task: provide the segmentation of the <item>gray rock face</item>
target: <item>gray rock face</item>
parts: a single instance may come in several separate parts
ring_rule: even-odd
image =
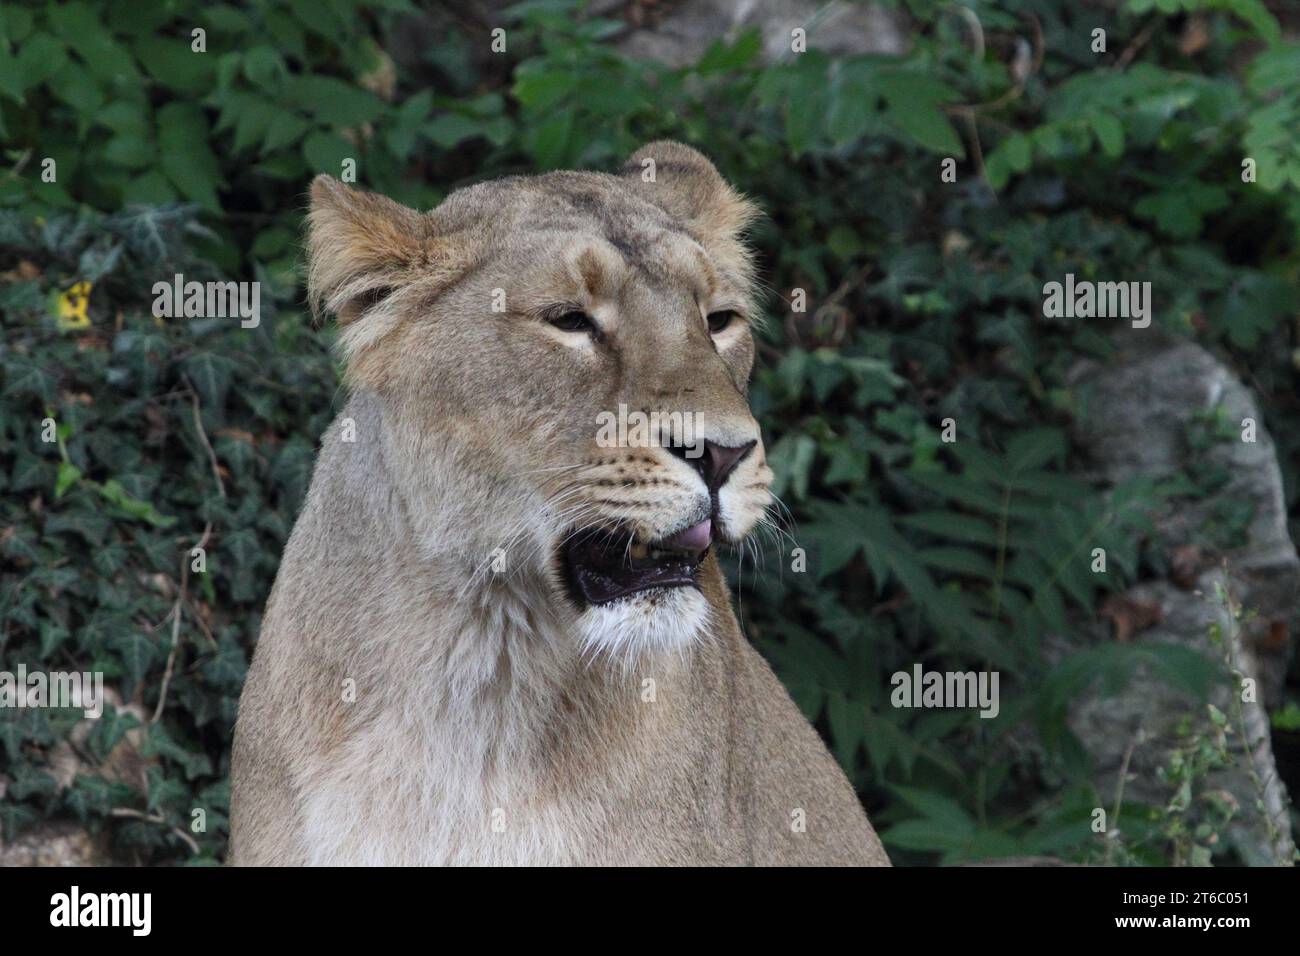
[[[624,53],[677,68],[692,64],[717,40],[732,41],[745,30],[758,29],[763,41],[763,58],[768,63],[791,57],[792,29],[802,27],[806,32],[807,49],[837,56],[871,53],[897,55],[907,50],[908,32],[899,13],[874,4],[838,2],[822,3],[799,0],[687,0],[657,22],[649,22],[621,38],[617,44]],[[616,16],[624,5],[621,0],[593,5],[593,9]]]
[[[1099,477],[1112,484],[1136,477],[1180,474],[1195,478],[1219,470],[1227,479],[1208,497],[1155,516],[1160,542],[1196,551],[1200,561],[1171,580],[1140,583],[1122,597],[1160,610],[1161,622],[1135,636],[1134,641],[1174,644],[1190,648],[1256,682],[1255,699],[1236,706],[1239,682],[1233,678],[1216,686],[1208,701],[1229,717],[1231,765],[1208,772],[1200,789],[1237,808],[1226,835],[1245,861],[1256,865],[1291,859],[1292,846],[1285,790],[1276,773],[1264,704],[1279,694],[1296,622],[1300,559],[1288,534],[1281,477],[1272,445],[1250,391],[1210,354],[1190,342],[1162,339],[1150,331],[1126,330],[1115,339],[1120,352],[1106,363],[1082,362],[1071,376],[1087,407],[1076,425],[1076,438],[1090,455]],[[1086,696],[1073,705],[1069,723],[1094,758],[1100,792],[1113,795],[1127,754],[1126,798],[1153,805],[1167,805],[1174,787],[1157,776],[1190,735],[1212,737],[1215,732],[1205,705],[1150,674],[1137,674],[1119,696]],[[1215,523],[1224,512],[1242,515],[1246,540],[1224,549],[1211,543]],[[1188,432],[1205,421],[1217,421],[1225,438],[1197,451],[1187,441]],[[1082,627],[1066,642],[1075,647],[1114,638],[1101,626]],[[1246,612],[1235,621],[1218,594],[1226,592]],[[1255,442],[1241,440],[1244,419],[1255,422]],[[1209,637],[1214,626],[1226,639],[1217,646]],[[1246,520],[1242,504],[1254,505]]]
[[[1212,495],[1156,517],[1161,536],[1172,545],[1192,543],[1211,553],[1214,530],[1224,522],[1222,516],[1249,508],[1252,512],[1243,543],[1235,543],[1220,554],[1230,568],[1234,595],[1255,617],[1245,624],[1243,648],[1249,673],[1263,684],[1262,702],[1276,701],[1283,683],[1294,634],[1300,623],[1300,558],[1289,534],[1283,487],[1274,442],[1263,427],[1261,413],[1247,387],[1205,350],[1189,342],[1163,339],[1133,329],[1116,339],[1121,352],[1104,366],[1095,362],[1083,363],[1075,370],[1074,383],[1085,395],[1086,411],[1077,424],[1076,438],[1089,452],[1100,477],[1113,484],[1135,477],[1180,474],[1195,476],[1221,469],[1228,481]],[[1233,438],[1215,443],[1205,454],[1189,448],[1187,437],[1197,420],[1216,418]],[[1245,420],[1255,423],[1255,442],[1240,440]]]
[[[630,57],[680,69],[696,63],[715,41],[732,42],[747,30],[756,29],[762,38],[762,61],[772,63],[793,58],[791,31],[798,26],[804,29],[806,49],[834,56],[869,54],[900,55],[910,46],[911,29],[905,13],[879,4],[832,0],[828,3],[809,0],[682,0],[670,3],[629,3],[625,0],[595,0],[586,9],[590,15],[623,22],[626,26],[606,39],[609,44]],[[390,96],[393,63],[404,76],[421,78],[427,51],[446,42],[449,34],[468,30],[480,38],[464,52],[479,72],[489,75],[508,68],[507,58],[492,53],[486,37],[491,29],[515,22],[505,11],[517,5],[516,0],[483,0],[469,5],[435,5],[410,13],[391,37],[381,59],[392,59],[363,81],[380,96]]]

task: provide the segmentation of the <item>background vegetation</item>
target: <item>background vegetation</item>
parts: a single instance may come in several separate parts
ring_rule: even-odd
[[[645,140],[669,136],[697,145],[770,214],[753,235],[772,294],[753,395],[797,541],[814,555],[813,575],[779,573],[788,556],[769,544],[764,574],[737,566],[745,627],[828,739],[900,863],[1031,853],[1098,859],[1088,813],[1110,799],[1093,791],[1085,755],[1063,721],[1068,702],[1101,673],[1121,680],[1142,657],[1168,679],[1203,695],[1209,671],[1198,658],[1115,642],[1051,664],[1041,639],[1092,613],[1105,592],[1163,570],[1163,553],[1144,535],[1152,503],[1198,489],[1177,477],[1102,493],[1081,479],[1066,427],[1079,402],[1065,375],[1077,358],[1110,353],[1103,325],[1042,318],[1042,282],[1065,274],[1153,282],[1158,325],[1206,345],[1248,371],[1279,447],[1292,519],[1300,517],[1296,251],[1300,227],[1300,50],[1261,0],[1123,0],[1101,5],[1032,0],[974,3],[984,47],[952,3],[907,1],[912,47],[904,57],[828,57],[815,49],[765,65],[756,32],[718,39],[697,63],[680,70],[625,58],[611,42],[625,27],[565,1],[520,3],[493,22],[458,19],[417,55],[393,56],[414,8],[401,0],[262,0],[234,4],[94,2],[6,4],[0,15],[0,493],[0,668],[102,669],[119,700],[93,728],[60,711],[0,711],[0,825],[9,838],[56,816],[82,820],[122,862],[210,862],[224,854],[230,736],[238,695],[280,553],[309,480],[316,440],[341,403],[329,329],[312,330],[304,313],[298,243],[306,182],[354,157],[360,184],[424,208],[460,184],[500,174],[570,167],[610,169]],[[918,661],[945,671],[993,666],[1002,672],[1002,718],[889,707],[889,675]],[[154,320],[151,285],[173,274],[262,281],[263,318],[255,331],[228,320]],[[1163,808],[1155,807],[1128,831],[1123,860],[1162,863],[1172,858]],[[1111,573],[1091,574],[1086,554],[1107,547]],[[189,574],[188,549],[203,542],[208,572]],[[939,442],[942,417],[961,422],[961,443]],[[491,27],[508,29],[507,53],[489,54]],[[91,282],[84,319],[68,290]],[[940,182],[942,158],[957,159],[957,182]],[[1258,182],[1241,181],[1244,156],[1258,161]],[[45,418],[57,422],[57,444],[38,439]],[[57,182],[41,182],[43,158],[57,160]],[[807,312],[789,310],[794,288],[807,290]],[[1094,28],[1107,30],[1108,52],[1091,51]],[[191,51],[193,28],[206,30],[206,53]],[[193,808],[206,810],[206,831],[191,831]]]

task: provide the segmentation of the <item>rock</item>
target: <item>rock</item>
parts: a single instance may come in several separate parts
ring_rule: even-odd
[[[1248,865],[1270,865],[1290,857],[1291,837],[1285,788],[1278,776],[1271,746],[1267,713],[1258,702],[1241,702],[1239,711],[1234,707],[1237,682],[1216,685],[1207,700],[1197,699],[1151,672],[1139,672],[1120,693],[1104,695],[1095,689],[1073,701],[1068,720],[1071,729],[1083,742],[1095,762],[1095,781],[1110,813],[1110,796],[1117,793],[1119,772],[1128,755],[1124,802],[1165,807],[1174,795],[1176,787],[1159,775],[1195,737],[1211,739],[1216,736],[1206,703],[1212,704],[1227,717],[1232,732],[1226,738],[1230,764],[1207,771],[1195,787],[1200,796],[1209,795],[1235,810],[1225,830],[1230,844]],[[1211,661],[1225,661],[1221,670],[1250,674],[1241,641],[1231,637],[1219,645],[1210,639],[1212,627],[1225,635],[1235,634],[1227,607],[1216,604],[1213,596],[1228,580],[1222,569],[1213,569],[1200,576],[1198,594],[1184,591],[1166,581],[1146,582],[1128,589],[1134,599],[1162,607],[1165,620],[1135,637],[1135,643],[1163,643],[1194,649]],[[1083,629],[1089,641],[1111,640],[1105,628]],[[1125,830],[1125,813],[1121,810],[1119,830]],[[1202,818],[1195,810],[1188,815],[1193,822]],[[1256,809],[1262,800],[1267,818]]]
[[[88,740],[96,725],[96,719],[86,718],[77,721],[66,738],[58,742],[50,751],[48,771],[54,778],[60,791],[70,787],[78,774],[98,776],[110,783],[123,783],[145,792],[148,788],[147,771],[159,763],[156,755],[144,756],[144,747],[151,717],[139,703],[125,703],[115,688],[109,686],[104,688],[104,702],[119,712],[133,715],[139,724],[126,732],[101,763],[88,759]]]
[[[734,41],[744,30],[757,29],[762,39],[764,62],[774,62],[791,57],[791,31],[798,26],[806,31],[806,48],[835,56],[868,54],[901,55],[910,45],[910,28],[905,14],[877,3],[815,2],[808,0],[689,0],[679,3],[629,2],[625,0],[597,0],[587,8],[590,15],[624,22],[627,27],[608,39],[611,44],[630,57],[678,68],[694,64],[715,41]],[[464,54],[473,59],[480,71],[490,71],[507,60],[490,52],[490,30],[515,22],[505,11],[517,5],[514,0],[483,0],[456,10],[437,7],[410,14],[389,41],[387,53],[406,75],[422,76],[424,58],[431,44],[446,43],[448,33],[463,32],[472,39]]]
[[[6,842],[0,837],[0,867],[42,866],[47,867],[104,865],[108,862],[101,841],[87,832],[75,823],[61,821],[40,824],[26,830],[13,841]]]
[[[1216,731],[1206,704],[1211,703],[1229,718],[1229,765],[1206,772],[1196,789],[1236,808],[1225,832],[1235,851],[1250,865],[1289,861],[1293,852],[1285,788],[1277,775],[1263,702],[1279,699],[1297,614],[1300,562],[1288,532],[1281,477],[1271,441],[1249,390],[1224,366],[1200,346],[1128,328],[1115,338],[1119,353],[1104,362],[1082,362],[1070,376],[1085,408],[1076,425],[1076,440],[1089,455],[1097,477],[1112,485],[1133,478],[1183,474],[1198,478],[1220,469],[1225,481],[1206,497],[1153,516],[1161,544],[1171,555],[1171,579],[1138,583],[1120,597],[1136,606],[1159,608],[1131,638],[1134,645],[1165,643],[1195,649],[1226,672],[1234,670],[1255,681],[1259,692],[1237,708],[1237,680],[1216,685],[1208,700],[1197,700],[1150,673],[1137,673],[1119,695],[1084,694],[1072,704],[1068,724],[1093,757],[1099,792],[1113,795],[1127,754],[1125,800],[1165,807],[1175,788],[1157,774],[1192,737],[1214,738]],[[1101,622],[1080,626],[1057,652],[1115,638],[1108,625]],[[1227,437],[1198,450],[1186,438],[1199,422],[1217,421]],[[1245,541],[1212,542],[1224,514],[1239,516]],[[1228,594],[1249,613],[1235,621],[1220,595]],[[1256,442],[1241,441],[1243,419],[1254,420]],[[1210,640],[1212,628],[1226,636],[1220,644]],[[1244,503],[1254,504],[1248,517],[1241,507]]]
[[[96,724],[95,718],[79,719],[68,735],[50,750],[46,770],[54,779],[60,792],[67,789],[78,775],[97,776],[108,782],[123,783],[144,791],[148,789],[147,770],[158,763],[157,755],[144,756],[144,746],[149,724],[149,715],[140,704],[124,702],[115,688],[104,687],[104,702],[119,711],[133,714],[139,722],[138,726],[126,732],[101,763],[88,757],[88,739]],[[90,834],[80,823],[68,820],[48,820],[23,829],[13,841],[6,844],[0,834],[0,866],[82,866],[111,864],[104,837]],[[8,781],[0,774],[0,801],[4,798]]]
[[[1220,468],[1228,480],[1214,494],[1156,517],[1161,537],[1167,542],[1175,576],[1189,574],[1181,562],[1189,545],[1202,552],[1215,552],[1206,530],[1224,525],[1224,517],[1253,505],[1244,541],[1218,551],[1219,561],[1207,556],[1201,564],[1229,563],[1234,595],[1255,617],[1245,624],[1244,654],[1248,672],[1261,682],[1264,703],[1278,701],[1300,617],[1300,557],[1290,537],[1282,480],[1272,439],[1263,427],[1262,417],[1247,387],[1209,353],[1189,342],[1129,330],[1117,340],[1121,352],[1105,364],[1082,362],[1072,376],[1087,408],[1076,427],[1076,440],[1089,453],[1099,477],[1112,484],[1142,476],[1206,474]],[[1218,441],[1204,455],[1188,447],[1187,436],[1195,421],[1217,414],[1220,422],[1238,439],[1245,419],[1255,422],[1255,441]]]
[[[695,63],[716,40],[732,41],[745,30],[757,29],[762,37],[764,61],[773,62],[791,57],[791,32],[796,26],[805,29],[807,48],[835,56],[871,54],[898,55],[906,51],[910,37],[901,13],[873,3],[813,2],[806,0],[691,0],[676,6],[660,18],[649,17],[616,42],[622,53],[678,68]],[[622,0],[609,0],[593,5],[593,13],[612,17],[621,15],[627,4]]]

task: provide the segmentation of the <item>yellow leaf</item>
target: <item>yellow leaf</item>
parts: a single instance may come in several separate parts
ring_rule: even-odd
[[[60,329],[65,330],[88,328],[91,324],[87,312],[92,283],[85,281],[79,281],[59,295],[57,303],[58,309],[58,324]]]

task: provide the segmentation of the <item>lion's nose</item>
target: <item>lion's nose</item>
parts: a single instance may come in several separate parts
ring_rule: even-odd
[[[724,446],[705,440],[703,454],[696,454],[698,446],[687,447],[677,446],[669,449],[697,470],[701,475],[711,495],[715,495],[737,466],[756,445],[756,439],[739,446]]]

